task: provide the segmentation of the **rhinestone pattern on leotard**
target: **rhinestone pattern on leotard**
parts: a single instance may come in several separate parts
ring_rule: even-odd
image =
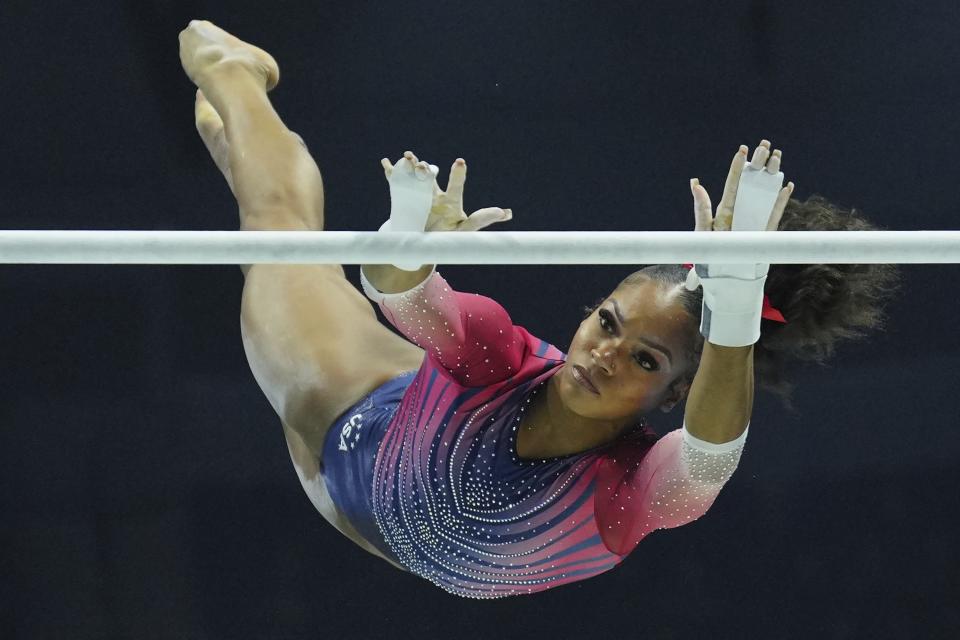
[[[614,553],[604,540],[615,540],[622,549],[641,532],[669,525],[674,519],[658,503],[680,499],[689,510],[683,516],[698,517],[696,504],[715,495],[733,470],[728,459],[713,470],[720,482],[703,486],[705,494],[697,497],[656,493],[686,486],[684,478],[663,479],[641,463],[653,440],[635,439],[572,456],[524,461],[516,455],[516,429],[530,402],[566,360],[562,352],[512,323],[503,307],[486,297],[453,291],[435,270],[422,284],[403,294],[381,295],[362,277],[364,289],[394,326],[427,351],[427,359],[409,387],[380,444],[374,474],[374,517],[388,547],[406,568],[448,591],[464,597],[492,598],[531,593],[598,575],[622,562],[625,553]],[[688,452],[676,469],[695,481],[702,464],[691,464]],[[633,501],[644,503],[652,492],[660,497],[646,514],[633,509]],[[609,532],[601,536],[596,509],[618,520],[599,519]],[[664,459],[681,461],[680,450],[675,447]],[[609,489],[598,489],[598,477]]]

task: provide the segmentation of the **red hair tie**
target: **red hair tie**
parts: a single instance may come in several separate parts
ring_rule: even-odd
[[[771,305],[769,298],[765,293],[763,298],[762,317],[771,320],[782,323],[787,323],[787,322],[782,313]],[[688,269],[692,269],[694,265],[691,263],[684,263],[682,266]]]

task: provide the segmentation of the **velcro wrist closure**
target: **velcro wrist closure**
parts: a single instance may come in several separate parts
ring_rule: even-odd
[[[701,326],[701,333],[708,342],[719,346],[738,347],[754,345],[759,339],[762,316],[762,310],[759,306],[755,311],[737,314],[713,312],[704,304]]]
[[[703,305],[700,330],[706,340],[716,345],[736,347],[754,345],[759,338],[766,274],[762,277],[751,280],[743,280],[735,278],[701,278],[700,282],[703,288]]]
[[[718,264],[695,264],[696,273],[702,278],[735,278],[743,280],[754,280],[762,277],[768,274],[769,270],[769,263],[745,263],[729,264],[722,263]]]

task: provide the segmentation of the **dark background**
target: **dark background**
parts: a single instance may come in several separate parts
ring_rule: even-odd
[[[601,577],[533,596],[484,602],[457,598],[362,551],[324,522],[303,493],[288,457],[280,424],[248,368],[239,334],[240,270],[235,266],[4,265],[0,271],[0,638],[585,638],[949,638],[960,633],[957,394],[956,265],[904,265],[904,294],[890,306],[889,329],[864,342],[843,344],[829,367],[796,369],[798,416],[786,416],[772,396],[758,393],[746,455],[709,515],[688,526],[651,535],[621,567]],[[801,200],[816,192],[890,230],[957,229],[958,4],[954,3],[556,2],[355,3],[351,2],[0,2],[1,229],[236,230],[236,204],[193,128],[194,89],[179,65],[177,34],[193,18],[208,19],[276,56],[283,76],[271,99],[289,127],[304,137],[325,176],[328,230],[375,230],[389,213],[389,192],[378,160],[410,150],[441,167],[441,185],[458,155],[470,163],[466,207],[510,206],[515,219],[492,230],[692,230],[691,177],[699,177],[717,203],[736,146],[771,139]],[[440,266],[455,288],[497,298],[520,324],[566,351],[585,305],[609,292],[631,266]],[[652,416],[659,431],[678,428],[681,414]]]

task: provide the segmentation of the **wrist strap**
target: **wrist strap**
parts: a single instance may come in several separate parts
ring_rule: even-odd
[[[715,345],[736,347],[752,345],[759,340],[764,298],[763,290],[767,275],[750,279],[744,279],[729,277],[705,277],[704,273],[713,270],[713,266],[708,267],[697,264],[697,268],[690,270],[685,287],[689,290],[694,290],[698,286],[703,286],[703,298],[700,331],[704,338]]]

